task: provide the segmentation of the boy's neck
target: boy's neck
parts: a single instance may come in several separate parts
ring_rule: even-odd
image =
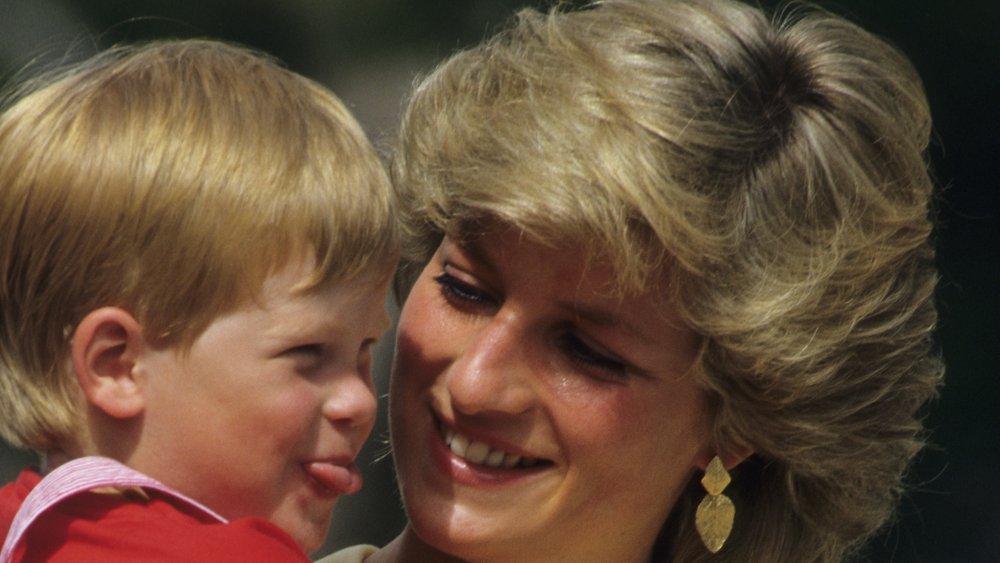
[[[43,452],[41,456],[40,465],[41,474],[44,475],[48,473],[57,467],[66,463],[79,456],[72,455],[61,449],[51,449]]]

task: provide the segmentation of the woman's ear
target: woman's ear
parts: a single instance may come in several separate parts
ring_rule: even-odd
[[[747,458],[754,453],[752,449],[748,448],[739,448],[733,451],[718,453],[711,451],[704,451],[698,456],[697,463],[700,470],[705,471],[708,465],[717,454],[728,472],[741,463]]]
[[[129,313],[117,307],[103,307],[90,312],[79,324],[74,332],[71,349],[72,365],[79,384],[89,403],[113,418],[129,418],[140,414],[146,406],[141,382],[137,377],[135,361],[145,343],[141,324]]]

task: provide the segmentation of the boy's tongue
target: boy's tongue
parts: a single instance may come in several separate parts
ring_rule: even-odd
[[[353,463],[347,466],[340,465],[330,462],[311,462],[305,465],[306,472],[325,488],[334,494],[351,494],[360,490],[362,483],[362,477],[358,468]]]

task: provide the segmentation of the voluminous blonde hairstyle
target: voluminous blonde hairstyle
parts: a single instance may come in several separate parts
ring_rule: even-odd
[[[608,0],[579,11],[521,12],[513,25],[484,44],[451,57],[417,87],[405,115],[392,171],[406,219],[405,258],[419,267],[446,233],[471,234],[485,220],[499,220],[522,229],[529,238],[553,245],[581,245],[616,262],[623,288],[662,287],[677,303],[687,324],[703,338],[694,373],[711,396],[715,446],[721,453],[750,448],[756,453],[736,469],[728,492],[738,507],[734,531],[720,554],[707,553],[694,530],[694,509],[703,492],[694,479],[665,525],[654,558],[678,561],[838,561],[887,522],[898,499],[905,470],[922,445],[918,408],[935,395],[942,371],[930,338],[937,318],[932,297],[936,281],[929,214],[932,185],[924,154],[930,138],[930,118],[921,82],[907,58],[884,42],[839,17],[801,5],[770,16],[757,8],[727,0]],[[666,266],[670,280],[656,279]]]
[[[392,211],[392,194],[384,167],[356,121],[338,99],[322,87],[247,49],[211,41],[185,40],[111,49],[73,68],[28,84],[11,102],[0,118],[0,435],[15,446],[45,450],[74,435],[81,411],[76,381],[67,372],[69,340],[77,323],[90,311],[103,306],[118,306],[130,311],[142,323],[147,334],[165,345],[189,346],[217,315],[256,295],[266,276],[294,258],[314,255],[316,270],[301,286],[307,292],[376,268],[389,271],[398,255],[398,231]]]

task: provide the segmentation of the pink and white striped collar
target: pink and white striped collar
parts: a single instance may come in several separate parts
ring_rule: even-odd
[[[71,496],[103,487],[137,487],[163,493],[189,506],[205,516],[222,523],[229,522],[225,518],[200,503],[141,473],[112,459],[101,457],[84,457],[73,460],[58,467],[44,477],[38,485],[28,494],[13,521],[0,553],[0,563],[9,563],[15,548],[31,525],[42,513]]]

